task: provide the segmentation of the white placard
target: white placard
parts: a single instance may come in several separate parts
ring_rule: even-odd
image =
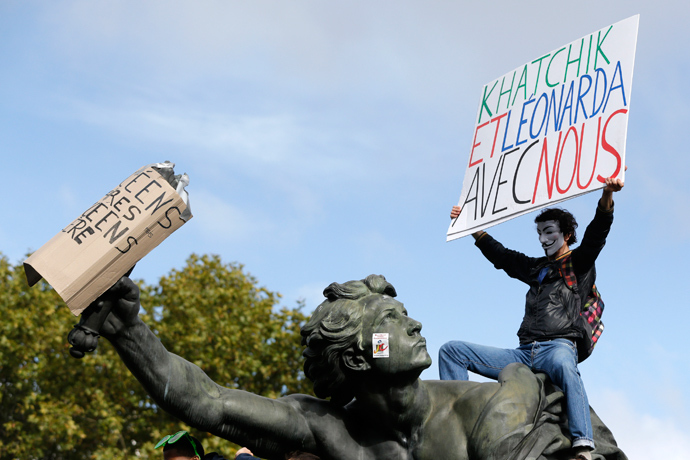
[[[448,242],[529,212],[602,188],[605,177],[618,177],[624,179],[626,138],[639,15],[616,23],[543,55],[488,83],[482,89],[470,153],[459,203],[462,209],[461,215],[452,221],[447,233]]]

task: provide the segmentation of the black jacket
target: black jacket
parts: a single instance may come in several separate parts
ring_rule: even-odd
[[[605,244],[613,219],[613,209],[607,211],[597,208],[594,218],[587,228],[579,246],[557,260],[550,260],[546,257],[533,258],[516,251],[507,249],[488,234],[484,234],[475,244],[495,267],[503,270],[510,276],[528,284],[529,289],[526,295],[525,314],[517,334],[521,345],[533,342],[564,338],[576,340],[585,334],[584,324],[580,314],[585,301],[594,284],[596,276],[595,261]],[[577,280],[577,294],[568,287],[559,270],[562,257],[572,256],[573,267]],[[546,277],[539,284],[538,275],[543,267],[549,268]]]

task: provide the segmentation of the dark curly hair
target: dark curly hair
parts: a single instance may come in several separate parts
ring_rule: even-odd
[[[304,369],[305,374],[313,383],[314,393],[321,398],[331,398],[331,402],[343,406],[354,398],[354,388],[347,378],[346,369],[342,363],[342,355],[348,348],[363,352],[362,337],[362,320],[367,303],[366,298],[375,294],[393,296],[397,295],[394,287],[382,275],[371,275],[360,281],[349,281],[343,284],[333,283],[324,290],[324,296],[328,298],[317,307],[307,324],[301,328],[302,345],[307,347],[302,354],[305,358]]]
[[[576,230],[578,225],[574,216],[566,210],[558,208],[547,208],[542,210],[540,214],[536,216],[534,222],[537,223],[552,220],[558,222],[561,231],[565,236],[570,235],[566,243],[569,247],[577,242]]]

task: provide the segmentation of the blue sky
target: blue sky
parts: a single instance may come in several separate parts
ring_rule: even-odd
[[[591,401],[630,458],[684,458],[690,450],[690,359],[686,339],[689,320],[685,265],[689,240],[687,204],[690,192],[686,176],[690,161],[683,145],[688,123],[690,40],[685,1],[476,2],[430,1],[254,1],[249,2],[5,1],[0,4],[0,120],[3,190],[0,252],[18,263],[140,166],[169,159],[192,178],[188,188],[195,217],[137,265],[135,276],[152,283],[193,254],[213,253],[242,264],[265,287],[280,292],[287,307],[305,298],[309,312],[319,303],[324,286],[377,273],[388,277],[412,316],[422,322],[433,358],[443,343],[454,338],[512,348],[522,315],[525,287],[488,264],[468,238],[445,243],[449,209],[458,202],[482,85],[531,59],[631,15],[641,14],[628,128],[626,188],[616,196],[616,219],[609,241],[598,262],[598,284],[606,302],[606,331],[593,357],[580,367]],[[507,246],[536,256],[541,253],[530,214],[492,228],[490,232]],[[593,214],[598,192],[565,203],[584,227]],[[438,379],[436,362],[422,377]]]

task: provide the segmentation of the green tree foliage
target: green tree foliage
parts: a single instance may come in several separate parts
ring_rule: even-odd
[[[14,266],[0,254],[0,316],[0,460],[19,459],[89,459],[98,460],[127,458],[160,459],[163,453],[152,450],[156,442],[165,435],[185,428],[201,439],[207,451],[217,450],[232,459],[236,446],[207,434],[196,432],[157,408],[122,363],[114,350],[106,340],[100,340],[98,350],[79,361],[71,357],[66,337],[77,320],[45,281],[28,288],[21,264]],[[303,376],[299,330],[306,319],[299,304],[294,309],[278,308],[280,295],[264,288],[238,264],[223,264],[219,257],[191,255],[182,270],[173,270],[156,285],[140,284],[143,309],[140,314],[169,350],[200,366],[215,382],[274,398],[294,392],[311,393],[311,385]]]

